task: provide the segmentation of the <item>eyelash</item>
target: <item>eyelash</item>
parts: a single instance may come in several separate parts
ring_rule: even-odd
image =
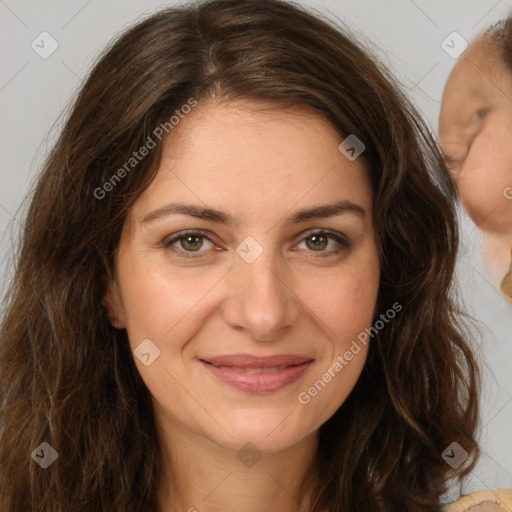
[[[327,230],[319,229],[308,233],[301,241],[314,236],[324,236],[339,243],[339,247],[326,251],[318,251],[318,255],[313,257],[328,257],[337,254],[343,250],[351,249],[353,243],[345,236],[340,233],[334,232]],[[207,252],[202,250],[194,251],[186,251],[182,249],[173,248],[172,245],[189,236],[195,236],[199,238],[203,238],[213,243],[211,239],[202,230],[195,231],[191,230],[182,232],[168,240],[163,241],[163,246],[177,252],[181,258],[195,258],[199,257],[201,252]],[[194,256],[194,252],[199,254]],[[314,253],[315,251],[310,251]]]

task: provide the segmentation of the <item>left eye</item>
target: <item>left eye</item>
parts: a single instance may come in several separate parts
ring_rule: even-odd
[[[308,249],[313,252],[328,253],[336,253],[343,249],[347,249],[351,246],[351,242],[342,234],[328,231],[321,230],[319,231],[311,232],[303,238],[301,243],[305,243]],[[196,231],[192,231],[183,233],[164,242],[164,246],[171,248],[181,254],[179,256],[190,257],[195,257],[190,253],[204,252],[214,245],[208,236],[202,232]],[[325,251],[329,244],[329,240],[335,242],[335,247]],[[203,251],[205,239],[212,246],[207,248]]]
[[[314,252],[321,252],[336,253],[343,248],[347,249],[351,245],[348,239],[343,235],[325,231],[310,232],[304,239],[304,242],[309,250],[310,249]],[[324,251],[329,244],[329,240],[335,242],[335,247],[330,249],[329,251]]]

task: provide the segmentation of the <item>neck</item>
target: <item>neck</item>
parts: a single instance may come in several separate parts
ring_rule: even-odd
[[[252,460],[237,457],[237,453],[221,447],[203,436],[173,429],[165,431],[164,435],[160,436],[162,449],[162,479],[158,498],[160,512],[186,511],[191,512],[239,512],[267,512],[272,509],[282,512],[296,512],[310,509],[313,480],[312,468],[317,450],[317,433],[315,432],[292,447],[277,452],[260,454],[256,451]]]
[[[496,282],[499,283],[508,270],[511,262],[511,257],[510,252],[512,244],[512,237],[510,233],[499,233],[484,231],[482,231],[482,237],[484,249],[484,263],[489,273]]]

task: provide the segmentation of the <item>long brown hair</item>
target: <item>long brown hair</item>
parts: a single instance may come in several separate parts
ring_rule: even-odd
[[[320,428],[316,482],[312,511],[435,511],[451,477],[464,477],[474,465],[479,451],[474,439],[478,421],[478,372],[465,322],[456,305],[452,280],[458,241],[453,188],[432,135],[386,71],[341,27],[299,6],[280,0],[212,0],[188,6],[167,8],[132,26],[105,50],[79,92],[62,131],[37,181],[26,217],[14,277],[5,300],[5,315],[0,333],[1,438],[0,443],[0,507],[3,512],[99,512],[156,511],[161,463],[150,395],[135,366],[125,331],[113,328],[101,303],[106,276],[114,276],[114,254],[128,210],[153,178],[160,162],[162,142],[106,190],[105,185],[147,141],[187,101],[253,99],[272,101],[278,108],[309,107],[330,121],[343,139],[353,133],[367,146],[363,154],[374,190],[374,223],[381,262],[381,277],[377,309],[381,313],[397,302],[404,310],[372,338],[366,365],[352,393],[335,414]],[[469,458],[455,470],[442,458],[442,452],[455,441],[468,452]],[[57,460],[44,470],[30,456],[45,441],[59,454]]]

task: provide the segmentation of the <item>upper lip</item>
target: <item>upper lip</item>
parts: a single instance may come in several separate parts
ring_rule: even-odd
[[[261,357],[245,354],[235,354],[231,355],[224,355],[205,358],[201,358],[202,361],[218,366],[226,366],[240,368],[269,368],[299,365],[313,360],[312,358],[304,356],[287,354]]]

